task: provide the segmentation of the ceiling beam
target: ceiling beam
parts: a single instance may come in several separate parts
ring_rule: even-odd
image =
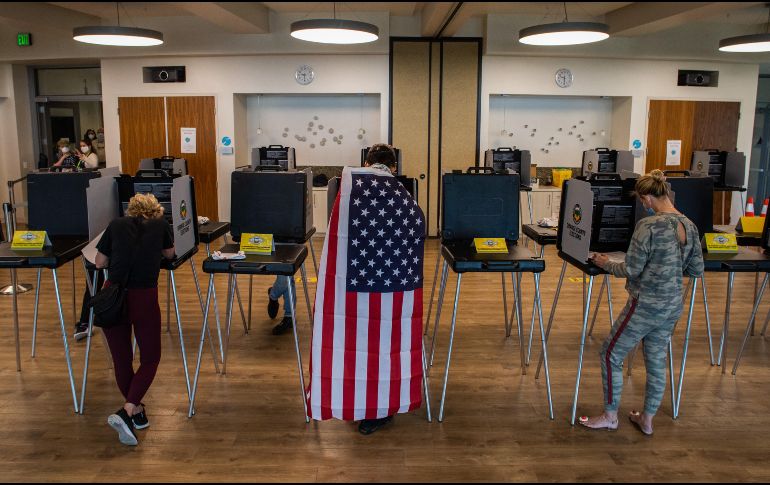
[[[728,12],[734,10],[743,9],[762,4],[762,2],[637,2],[607,13],[604,20],[610,27],[610,34],[621,36],[635,36],[648,34],[677,27],[689,22]]]
[[[8,2],[2,4],[2,8],[0,8],[0,17],[25,23],[30,23],[40,27],[71,32],[73,28],[81,26],[92,25],[101,25],[102,21],[99,17],[71,10],[47,3],[41,2]]]
[[[463,2],[459,7],[451,19],[446,25],[441,35],[443,37],[452,37],[464,26],[467,21],[478,13],[477,10],[483,10],[483,6],[479,7],[473,2]]]
[[[435,37],[451,14],[454,8],[454,2],[428,2],[423,8],[421,16],[421,35],[424,37]]]
[[[269,9],[259,2],[183,2],[178,4],[187,11],[231,33],[246,34],[264,34],[269,33]]]

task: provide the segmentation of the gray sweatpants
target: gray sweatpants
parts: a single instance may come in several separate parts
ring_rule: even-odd
[[[667,357],[668,346],[674,327],[682,312],[681,300],[640,304],[636,299],[630,296],[624,308],[616,320],[600,352],[606,411],[615,411],[619,409],[623,384],[623,362],[630,351],[643,341],[646,371],[647,375],[644,412],[650,415],[655,415],[660,405],[666,389]]]

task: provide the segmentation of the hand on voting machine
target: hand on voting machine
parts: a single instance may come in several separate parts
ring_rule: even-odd
[[[593,260],[597,254],[604,254],[608,258],[609,262],[616,263],[621,263],[625,261],[626,253],[619,251],[602,253],[593,252],[589,252],[589,260]]]

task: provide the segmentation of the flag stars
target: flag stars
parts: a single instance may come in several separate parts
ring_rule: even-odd
[[[368,216],[369,212],[368,209],[363,209],[361,213],[364,217]]]
[[[395,199],[391,198],[387,201],[387,203],[389,206],[393,206],[395,203]]]
[[[391,285],[391,281],[390,279],[386,279],[384,282],[385,286],[389,287]]]
[[[376,272],[376,274],[378,278],[381,277],[385,273],[381,270],[379,268]]]
[[[388,259],[384,262],[385,266],[390,267],[392,264],[392,260],[390,259]]]
[[[356,286],[358,283],[356,279],[355,278],[351,280],[350,283],[352,286]]]
[[[374,260],[369,260],[368,262],[368,266],[370,267],[374,267],[375,265],[375,264]]]
[[[358,247],[360,243],[358,239],[353,239],[351,243],[353,246]]]
[[[377,252],[377,256],[380,257],[382,257],[384,254],[384,250],[380,249]]]
[[[376,243],[376,241],[375,239],[371,239],[368,241],[369,247],[375,247]]]
[[[389,226],[387,227],[392,227],[392,226],[395,222],[394,223],[393,219],[387,219],[389,220],[385,223]]]
[[[352,261],[351,259],[351,265],[355,267],[358,266],[359,263],[357,259],[353,259]]]
[[[385,233],[386,232],[382,229],[381,229],[379,230],[378,231],[378,237],[383,237]]]
[[[385,243],[386,246],[390,248],[392,246],[393,242],[391,239],[388,239]]]
[[[356,207],[357,206],[361,204],[361,200],[359,199],[355,199],[353,203]]]
[[[379,209],[381,210],[378,212],[380,217],[384,217],[386,213],[386,211],[383,207],[383,209]]]
[[[370,203],[371,205],[376,207],[379,202],[378,199],[371,199]]]
[[[363,192],[363,193],[366,197],[370,196],[371,192],[367,189],[366,188]]]
[[[395,214],[398,216],[400,216],[403,212],[400,208],[398,209],[396,209]]]
[[[363,180],[360,178],[359,177],[356,181],[356,183],[358,186],[362,186],[363,184]]]
[[[359,272],[359,274],[362,278],[366,276],[366,271],[365,269],[361,269]]]
[[[378,181],[375,179],[373,179],[371,183],[372,188],[373,187],[377,187],[378,185]]]
[[[386,191],[387,190],[383,189],[381,190],[380,190],[379,194],[381,195],[379,196],[385,197],[386,195]]]
[[[375,227],[377,225],[377,221],[375,219],[371,219],[369,222],[369,223],[371,227]]]
[[[359,219],[354,219],[356,220],[353,220],[352,224],[356,227],[357,227],[361,224],[360,223]]]

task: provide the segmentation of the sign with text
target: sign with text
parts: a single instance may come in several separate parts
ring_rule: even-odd
[[[42,250],[44,247],[52,245],[51,244],[46,231],[38,231],[18,230],[14,232],[11,247],[12,250]]]
[[[272,234],[243,233],[241,237],[240,250],[247,254],[271,255],[275,249],[274,239]]]
[[[562,251],[577,260],[583,262],[588,262],[591,237],[591,232],[593,213],[593,195],[590,182],[574,179],[564,182],[569,185],[566,191],[566,197],[563,202],[564,206],[564,215],[561,245]]]
[[[174,179],[171,194],[174,243],[177,256],[183,256],[195,248],[195,230],[193,218],[194,216],[193,203],[194,205],[192,185],[193,183],[192,177],[188,175]]]
[[[666,162],[666,166],[679,166],[681,162],[681,150],[682,140],[667,140]]]
[[[181,127],[181,153],[196,153],[197,133],[197,128],[189,128]]]

